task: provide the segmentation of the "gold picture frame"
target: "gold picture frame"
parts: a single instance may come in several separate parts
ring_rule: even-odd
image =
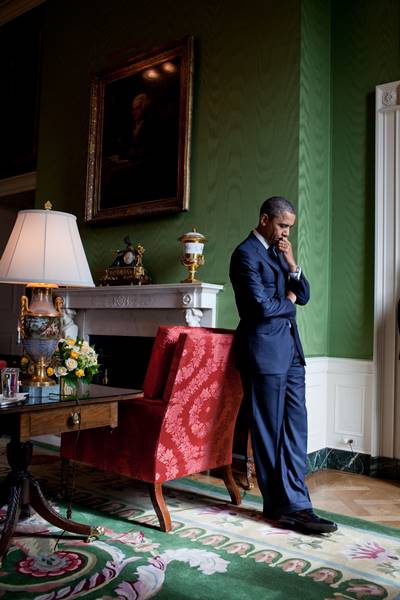
[[[97,223],[184,211],[189,208],[191,122],[192,110],[193,63],[193,37],[189,36],[183,40],[134,56],[118,67],[106,70],[93,76],[91,86],[90,114],[85,215],[85,222]]]

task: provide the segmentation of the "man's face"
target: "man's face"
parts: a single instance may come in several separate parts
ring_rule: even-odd
[[[290,234],[291,229],[294,225],[296,220],[296,215],[295,215],[286,211],[276,217],[270,218],[266,214],[262,214],[257,229],[261,234],[267,240],[268,244],[274,244],[281,238],[288,238]]]
[[[139,120],[143,119],[148,103],[148,97],[144,94],[140,94],[134,98],[132,102],[132,114],[135,121],[139,121]]]

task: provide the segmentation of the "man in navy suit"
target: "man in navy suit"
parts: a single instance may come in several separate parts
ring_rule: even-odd
[[[263,513],[267,519],[276,520],[279,526],[307,533],[323,533],[336,531],[336,523],[321,518],[314,513],[305,481],[307,458],[307,415],[305,401],[305,361],[296,323],[296,305],[305,305],[309,299],[309,284],[294,257],[289,235],[296,219],[295,207],[286,199],[275,195],[261,205],[258,227],[235,249],[231,258],[230,275],[240,319],[236,335],[236,349],[244,390],[244,402],[248,402],[251,413],[251,434],[257,477],[264,504]]]

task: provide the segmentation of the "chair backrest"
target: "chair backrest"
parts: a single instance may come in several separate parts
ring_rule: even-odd
[[[232,444],[234,427],[242,396],[242,390],[239,373],[236,369],[233,354],[233,332],[227,333],[192,327],[191,331],[180,333],[163,396],[167,406],[159,441],[157,473],[160,481],[231,463]]]
[[[180,334],[185,332],[192,333],[217,332],[226,333],[231,333],[227,330],[208,328],[197,328],[186,326],[160,326],[157,332],[146,373],[143,385],[144,396],[148,398],[162,398],[164,394],[164,390],[168,379],[176,347]]]
[[[148,398],[161,398],[168,378],[177,342],[181,333],[193,328],[182,326],[160,326],[157,332],[146,373],[143,385],[144,396]]]

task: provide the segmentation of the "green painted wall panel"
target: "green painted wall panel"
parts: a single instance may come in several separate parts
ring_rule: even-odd
[[[202,280],[227,285],[219,303],[218,325],[234,328],[238,321],[231,288],[228,282],[228,268],[231,251],[257,223],[259,205],[269,195],[281,193],[297,201],[298,177],[300,4],[297,0],[275,1],[255,0],[251,7],[241,2],[205,0],[201,2],[180,0],[173,2],[157,1],[137,3],[121,0],[89,2],[54,0],[48,5],[44,49],[43,83],[38,172],[38,203],[51,199],[55,208],[78,213],[81,231],[93,275],[97,279],[112,260],[112,251],[122,247],[125,234],[146,247],[144,262],[155,283],[176,282],[184,278],[185,270],[179,263],[179,235],[195,226],[210,239],[206,247],[206,264],[198,273]],[[195,69],[190,211],[176,215],[91,227],[82,224],[84,202],[89,102],[89,74],[116,62],[131,49],[143,50],[189,34],[195,35]]]
[[[400,78],[400,3],[396,0],[354,0],[350,1],[338,0],[333,3],[333,27],[332,42],[333,56],[332,105],[333,109],[332,138],[332,250],[331,308],[329,355],[370,359],[373,352],[374,229],[374,221],[375,85]]]
[[[302,3],[300,93],[299,162],[298,260],[311,284],[311,299],[307,306],[298,310],[299,326],[304,346],[308,355],[327,355],[328,345],[330,262],[330,129],[331,119],[330,94],[331,60],[330,47],[330,3],[325,0],[307,0]]]

